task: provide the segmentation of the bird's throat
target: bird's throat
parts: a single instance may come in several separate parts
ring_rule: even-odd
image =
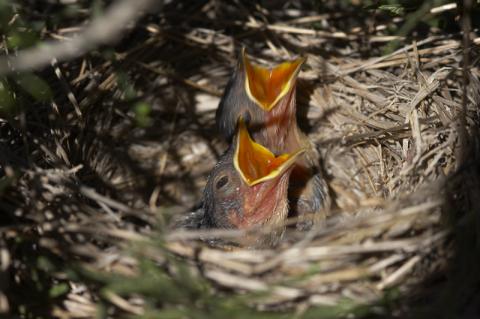
[[[231,223],[240,229],[246,229],[262,225],[276,226],[286,219],[288,211],[288,202],[287,197],[288,183],[290,172],[286,173],[273,180],[262,183],[249,188],[244,194],[244,202],[242,214],[233,215],[229,218]]]
[[[288,136],[295,133],[297,127],[296,118],[295,95],[296,89],[294,86],[291,91],[282,99],[278,103],[278,105],[269,112],[265,112],[265,129],[260,133],[264,136],[259,137],[259,140],[275,153],[284,153],[286,141],[292,139]],[[299,147],[300,143],[298,143]]]

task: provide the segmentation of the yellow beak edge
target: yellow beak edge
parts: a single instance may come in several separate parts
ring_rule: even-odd
[[[248,95],[256,104],[266,111],[270,111],[278,102],[283,97],[289,92],[300,70],[302,64],[305,62],[306,58],[302,57],[276,65],[272,68],[267,68],[251,63],[243,48],[242,53],[243,64],[246,72],[245,88]]]
[[[282,174],[297,161],[296,160],[306,149],[301,149],[293,153],[287,153],[276,156],[268,149],[260,144],[256,143],[250,136],[243,119],[239,119],[239,130],[237,135],[235,152],[234,157],[234,164],[235,168],[239,173],[246,184],[252,186],[268,180],[273,179]]]

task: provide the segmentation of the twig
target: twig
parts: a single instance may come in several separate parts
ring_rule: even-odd
[[[377,289],[382,290],[391,286],[397,282],[411,271],[414,266],[419,262],[421,258],[418,256],[414,256],[398,269],[380,283],[377,285]]]
[[[204,85],[199,84],[194,81],[187,79],[175,74],[159,69],[147,64],[141,62],[137,62],[138,65],[145,69],[154,73],[162,76],[169,77],[186,85],[198,90],[202,91],[211,95],[220,97],[222,94],[222,92],[210,86]]]
[[[7,56],[0,59],[0,74],[38,69],[42,68],[50,64],[53,59],[63,61],[79,57],[91,50],[100,45],[109,44],[116,42],[125,34],[125,30],[134,23],[148,10],[159,5],[159,1],[155,0],[122,0],[112,5],[104,15],[93,20],[90,25],[70,41],[46,41],[40,46],[22,51],[15,57]]]

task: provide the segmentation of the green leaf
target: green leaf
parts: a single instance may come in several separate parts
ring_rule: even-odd
[[[65,283],[60,283],[50,288],[49,292],[49,296],[52,298],[56,298],[61,296],[64,295],[70,291],[69,286]]]
[[[328,305],[309,308],[302,317],[306,319],[312,318],[337,318],[342,317],[352,316],[356,318],[361,317],[367,313],[368,315],[368,306],[362,305],[346,298],[339,301],[337,305],[327,306]]]
[[[35,32],[31,31],[25,31],[21,32],[13,32],[7,36],[7,44],[9,48],[14,49],[22,49],[24,48],[33,46],[38,40],[38,36]]]
[[[28,73],[17,76],[15,80],[19,86],[36,100],[42,102],[51,100],[53,95],[51,90],[48,84],[42,79],[36,75],[32,73]]]
[[[104,10],[104,5],[103,1],[99,0],[94,0],[92,4],[91,10],[92,14],[92,18],[96,18],[100,17],[104,14],[105,8]]]
[[[10,88],[5,80],[0,79],[0,112],[11,112],[14,106],[15,102],[15,101]]]
[[[381,5],[377,8],[380,10],[384,11],[389,12],[392,14],[401,16],[405,14],[405,8],[399,4],[391,4],[389,5]]]
[[[152,120],[150,116],[151,110],[151,106],[148,104],[144,102],[140,102],[140,103],[135,104],[134,109],[135,115],[135,119],[138,126],[143,127],[147,127],[151,125],[152,124]]]
[[[117,72],[116,76],[116,80],[119,90],[122,91],[123,95],[126,100],[131,100],[135,98],[137,96],[134,85],[131,82],[129,77],[126,73],[122,72]]]
[[[0,33],[1,31],[5,32],[5,30],[9,29],[9,25],[8,24],[12,17],[13,13],[10,3],[7,2],[9,1],[4,0],[0,0]]]
[[[4,177],[0,178],[0,195],[2,195],[5,191],[6,190],[12,185],[16,178],[15,177],[3,176]]]
[[[37,260],[37,264],[38,268],[48,273],[51,272],[53,272],[55,269],[54,265],[52,263],[49,259],[44,256],[40,256]]]

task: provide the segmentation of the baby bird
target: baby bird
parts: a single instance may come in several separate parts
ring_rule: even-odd
[[[297,131],[295,99],[296,78],[305,59],[300,58],[282,63],[271,69],[252,64],[243,50],[234,73],[225,89],[216,113],[216,120],[219,131],[230,142],[240,117],[245,120],[254,140],[266,146],[276,153],[282,153],[281,148],[290,132],[281,128],[290,128]]]
[[[271,228],[272,232],[267,236],[260,239],[256,238],[255,241],[262,241],[270,245],[275,243],[283,232],[283,225],[289,210],[287,195],[290,174],[296,161],[303,153],[304,149],[298,149],[291,153],[286,153],[276,157],[270,150],[252,140],[243,120],[239,120],[238,129],[231,146],[221,158],[211,173],[204,191],[203,206],[204,216],[202,222],[202,227],[230,229],[248,229],[254,227],[264,227]],[[243,242],[251,245],[252,239],[247,238]]]

